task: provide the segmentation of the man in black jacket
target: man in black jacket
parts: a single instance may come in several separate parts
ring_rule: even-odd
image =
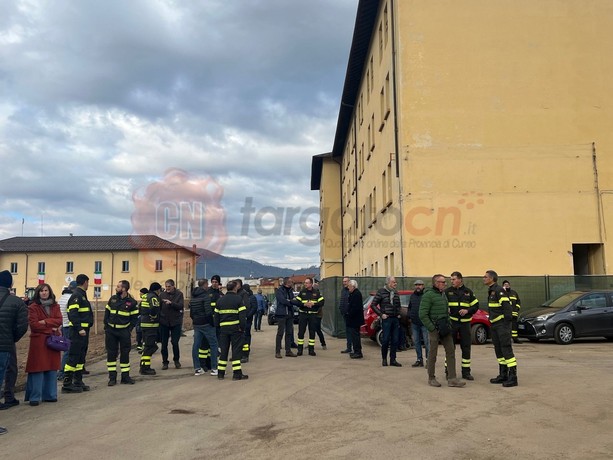
[[[419,279],[414,282],[415,288],[409,299],[408,311],[412,330],[412,335],[415,347],[417,357],[417,361],[411,367],[424,367],[422,345],[425,346],[427,360],[429,353],[429,336],[427,328],[423,324],[419,316],[419,309],[424,290],[424,282]]]
[[[349,293],[348,285],[350,280],[349,277],[343,277],[342,284],[343,286],[340,293],[339,309],[344,321],[347,330],[348,301]],[[346,343],[347,341],[346,349],[341,351],[341,353],[352,353],[352,341],[349,334],[346,330]]]
[[[275,294],[276,298],[276,304],[275,317],[278,322],[278,328],[276,336],[275,358],[282,358],[281,351],[281,346],[283,337],[285,334],[285,356],[290,357],[296,357],[297,355],[291,351],[291,347],[293,335],[293,318],[294,314],[292,300],[294,297],[291,280],[289,277],[285,277],[282,284],[277,290]]]
[[[4,382],[5,373],[11,351],[15,347],[15,343],[20,340],[26,332],[28,327],[28,316],[26,307],[23,301],[9,292],[13,282],[12,276],[8,270],[5,270],[0,273],[0,383]],[[7,432],[6,428],[0,427],[0,434],[4,434]]]
[[[182,292],[176,288],[174,280],[168,279],[165,283],[165,289],[160,295],[161,308],[160,317],[160,325],[161,353],[163,361],[162,370],[168,370],[169,360],[168,340],[170,339],[172,345],[174,366],[178,369],[181,368],[179,341],[182,333],[184,302],[184,297]]]
[[[398,342],[398,337],[401,308],[400,299],[396,290],[397,283],[394,276],[388,276],[384,287],[378,290],[371,303],[371,308],[381,319],[382,328],[383,332],[381,354],[382,352],[382,366],[388,366],[387,355],[389,349],[390,359],[390,365],[396,367],[403,367],[396,359],[396,355]]]

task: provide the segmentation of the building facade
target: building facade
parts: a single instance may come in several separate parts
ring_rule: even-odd
[[[114,293],[116,284],[123,279],[130,281],[132,293],[136,293],[143,287],[149,287],[152,282],[156,281],[163,285],[165,280],[172,279],[188,298],[194,282],[193,277],[197,253],[153,235],[133,235],[129,236],[77,236],[17,237],[0,240],[0,268],[9,270],[13,276],[13,286],[17,294],[21,295],[26,289],[35,287],[42,282],[49,283],[58,297],[63,288],[80,273],[86,274],[90,279],[90,297],[106,300]]]
[[[320,190],[321,222],[321,276],[382,276],[393,274],[406,276],[460,270],[466,275],[478,275],[491,268],[508,275],[584,275],[609,273],[613,250],[607,238],[607,229],[613,228],[613,129],[613,80],[608,77],[613,69],[613,4],[606,0],[554,0],[509,2],[484,0],[422,2],[415,0],[360,0],[332,152],[313,157],[311,188]]]

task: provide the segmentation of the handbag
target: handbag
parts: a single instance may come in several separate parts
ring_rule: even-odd
[[[451,333],[451,327],[448,317],[443,317],[445,318],[441,318],[436,321],[436,328],[438,331],[440,339],[441,338],[445,337]]]
[[[58,351],[68,351],[70,347],[70,341],[68,338],[61,335],[50,335],[46,337],[46,343],[47,347],[53,350]]]

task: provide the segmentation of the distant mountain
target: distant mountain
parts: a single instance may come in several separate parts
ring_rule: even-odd
[[[228,257],[203,249],[197,248],[196,250],[200,255],[196,264],[196,278],[209,278],[213,275],[242,277],[247,278],[267,278],[280,277],[304,274],[314,274],[319,278],[319,267],[315,266],[295,270],[291,269],[262,264],[252,260],[234,257]]]

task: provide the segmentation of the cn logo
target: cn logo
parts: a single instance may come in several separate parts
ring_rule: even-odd
[[[225,211],[221,204],[224,189],[216,180],[209,176],[196,176],[179,169],[168,169],[162,180],[151,183],[133,193],[134,211],[132,215],[133,234],[152,234],[183,246],[195,246],[220,254],[223,250],[227,240],[227,232],[225,224]]]

